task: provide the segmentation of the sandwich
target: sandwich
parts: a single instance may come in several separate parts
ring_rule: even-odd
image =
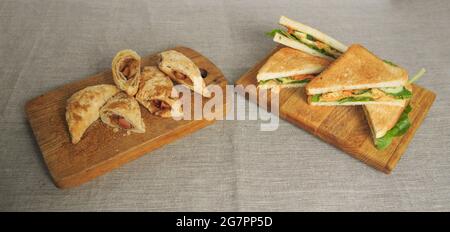
[[[119,89],[126,92],[128,95],[133,96],[137,93],[139,85],[140,77],[140,68],[141,58],[136,52],[132,50],[127,49],[118,52],[114,58],[112,62],[112,73],[114,82]]]
[[[370,128],[371,132],[376,148],[381,150],[387,148],[395,137],[400,136],[406,133],[411,125],[408,115],[412,110],[409,100],[403,100],[402,105],[397,106],[383,105],[363,105],[363,109],[368,123]],[[412,93],[412,83],[416,81],[425,73],[425,69],[421,69],[404,87]]]
[[[320,72],[330,64],[330,60],[308,54],[298,50],[287,47],[283,47],[271,56],[259,70],[257,76],[258,88],[263,89],[277,88],[280,89],[282,88],[299,87],[303,86],[316,76],[314,75]]]
[[[315,78],[309,82],[305,88],[308,96],[308,102],[312,105],[322,105],[326,106],[335,105],[358,105],[377,104],[403,106],[405,100],[412,98],[412,92],[405,87],[408,81],[408,74],[406,70],[390,62],[385,62],[360,45],[353,45],[325,70]]]
[[[391,143],[394,137],[400,136],[406,133],[409,128],[411,124],[408,117],[408,113],[412,110],[412,106],[408,105],[408,101],[404,100],[402,106],[394,106],[389,105],[385,106],[381,105],[368,105],[362,106],[368,123],[371,130],[371,132],[376,148],[382,150],[388,147]]]
[[[141,116],[140,107],[138,103],[134,97],[130,96],[124,92],[120,92],[107,101],[105,105],[100,109],[100,117],[103,122],[114,129],[115,131],[122,130],[128,133],[132,132],[139,133],[145,133],[145,125],[143,120]]]
[[[268,34],[274,38],[272,39],[276,42],[295,49],[308,53],[308,54],[332,60],[336,59],[338,57],[347,50],[347,46],[346,46],[333,38],[325,34],[318,30],[303,24],[295,21],[284,16],[281,16],[279,22],[280,25],[284,26],[288,30],[284,31],[279,29],[276,29],[269,33]]]
[[[200,70],[198,66],[190,59],[183,54],[177,51],[173,50],[168,50],[170,51],[165,51],[159,54],[160,58],[159,63],[159,69],[171,78],[175,82],[184,85],[194,91],[206,97],[211,97],[211,94],[206,87],[205,81],[204,81]]]
[[[154,66],[149,66],[144,68],[141,74],[141,81],[139,90],[136,96],[136,100],[149,110],[149,112],[155,115],[162,117],[177,117],[183,115],[180,100],[176,97],[172,97],[172,91],[178,92],[173,88],[173,84],[170,78],[156,67]]]
[[[67,100],[66,111],[65,115],[72,143],[74,144],[78,143],[89,126],[99,118],[99,112],[101,107],[114,95],[120,91],[116,86],[107,84],[102,84],[100,85],[90,86],[83,89],[75,93]]]

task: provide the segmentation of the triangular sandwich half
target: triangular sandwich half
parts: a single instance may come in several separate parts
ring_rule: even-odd
[[[310,55],[306,53],[290,48],[284,47],[286,48],[282,48],[272,55],[260,69],[257,74],[258,88],[262,89],[279,88],[299,87],[303,86],[311,80],[314,76],[314,75],[319,73],[330,64],[330,61],[326,59]]]
[[[384,149],[388,147],[391,143],[393,138],[405,134],[409,128],[411,124],[408,117],[408,114],[412,109],[407,100],[403,100],[401,106],[381,105],[364,105],[363,108],[367,121],[370,127],[375,146],[379,149]]]
[[[408,74],[406,70],[391,63],[383,60],[373,54],[361,45],[351,45],[348,50],[319,75],[310,82],[305,88],[308,95],[308,102],[312,105],[358,105],[377,104],[402,106],[405,100],[411,98],[412,94],[408,89],[404,87],[408,81]]]
[[[279,24],[286,27],[287,31],[276,29],[269,33],[273,38],[274,41],[284,45],[307,53],[316,56],[328,59],[333,60],[340,56],[340,55],[347,50],[347,46],[346,46],[335,39],[327,35],[316,29],[301,23],[288,18],[282,15],[279,20]]]

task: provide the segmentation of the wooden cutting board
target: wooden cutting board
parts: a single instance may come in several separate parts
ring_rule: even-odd
[[[413,109],[409,115],[412,125],[406,134],[400,137],[396,137],[388,148],[382,151],[375,149],[369,127],[366,121],[362,107],[358,106],[310,106],[306,101],[306,96],[304,88],[290,88],[281,90],[279,97],[279,116],[284,119],[329,143],[369,165],[377,169],[386,173],[390,173],[395,167],[429,110],[436,96],[433,92],[417,85],[413,85],[413,97],[410,103]],[[279,50],[283,46],[279,46],[272,51],[266,58],[257,64],[239,79],[236,84],[245,86],[257,84],[256,75],[260,68],[272,54]],[[259,106],[270,110],[270,97],[268,97],[268,102],[267,106]],[[252,96],[247,99],[255,99],[256,96]]]
[[[81,141],[75,145],[71,143],[65,118],[65,112],[66,100],[75,92],[88,86],[106,83],[113,84],[111,71],[109,70],[76,82],[71,83],[49,92],[29,101],[26,105],[26,114],[46,164],[56,186],[60,188],[74,187],[114,169],[151,151],[213,123],[214,121],[205,119],[199,120],[183,120],[177,121],[170,118],[161,118],[150,114],[145,108],[141,106],[141,111],[146,127],[146,132],[142,134],[132,134],[128,136],[121,132],[116,133],[109,127],[97,120],[85,133]],[[212,62],[194,50],[184,47],[173,48],[191,59],[201,68],[207,70],[208,74],[205,80],[206,84],[218,84],[225,90],[227,82],[222,73]],[[156,65],[157,59],[157,53],[142,58],[142,66]],[[216,112],[225,114],[226,107],[215,107],[223,112]],[[208,100],[204,97],[203,104]],[[221,102],[226,106],[225,100]]]

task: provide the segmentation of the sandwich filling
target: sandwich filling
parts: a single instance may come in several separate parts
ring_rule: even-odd
[[[393,128],[390,129],[383,137],[377,138],[375,140],[375,144],[376,148],[382,150],[386,148],[391,144],[394,137],[400,136],[406,133],[410,127],[411,123],[408,116],[409,112],[411,112],[412,108],[409,104],[402,113],[399,119]]]
[[[135,59],[132,57],[126,57],[121,63],[119,67],[120,72],[122,73],[126,80],[127,80],[131,79],[135,77],[139,70],[139,61]]]
[[[155,99],[154,99],[150,101],[156,111],[151,113],[155,113],[157,115],[161,115],[169,111],[171,111],[171,105],[166,102],[161,100]]]
[[[397,87],[375,88],[366,89],[350,90],[343,90],[339,91],[320,94],[313,95],[311,99],[312,102],[336,102],[340,103],[351,102],[356,102],[379,101],[388,101],[408,99],[412,98],[412,92],[407,89],[403,86]]]
[[[267,34],[273,37],[278,33],[288,38],[296,41],[301,43],[318,52],[324,55],[335,59],[341,55],[342,53],[329,45],[318,40],[313,36],[309,34],[299,31],[295,30],[291,28],[287,28],[287,32],[279,29],[275,29]]]
[[[112,114],[110,117],[110,121],[115,125],[121,128],[126,130],[131,129],[133,128],[132,124],[125,119],[125,118],[121,116],[116,114]]]
[[[304,75],[299,75],[288,77],[277,78],[273,79],[263,80],[258,82],[258,87],[267,87],[278,86],[294,84],[305,84],[309,82],[313,77],[314,79],[314,75],[306,74]]]
[[[179,81],[188,85],[191,85],[192,87],[193,83],[192,80],[186,75],[180,72],[176,71],[174,71],[173,74],[175,78],[179,80]]]

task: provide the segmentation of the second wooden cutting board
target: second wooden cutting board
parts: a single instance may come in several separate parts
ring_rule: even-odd
[[[279,98],[279,116],[284,119],[304,129],[314,135],[344,151],[356,158],[377,169],[386,173],[390,173],[394,169],[429,110],[436,96],[433,92],[419,86],[413,84],[413,97],[410,103],[413,109],[409,116],[412,126],[405,135],[395,138],[390,146],[384,150],[377,150],[374,145],[370,134],[370,130],[361,107],[351,106],[340,106],[336,107],[326,106],[312,106],[307,103],[304,88],[283,89],[280,93]],[[275,49],[263,60],[257,64],[239,79],[236,83],[236,85],[248,86],[257,84],[256,75],[260,68],[272,54],[279,50],[283,46],[280,46]],[[270,108],[270,97],[268,97],[268,105],[259,107]],[[256,95],[248,98],[251,99],[257,99]]]
[[[120,132],[116,133],[98,120],[90,126],[79,143],[75,145],[71,143],[65,119],[66,100],[75,92],[88,86],[107,83],[113,84],[111,71],[106,71],[74,83],[69,84],[44,94],[28,102],[26,106],[27,117],[43,156],[44,160],[57,187],[64,188],[73,187],[81,184],[139,157],[144,154],[213,123],[214,121],[204,119],[198,120],[181,120],[177,121],[170,118],[161,118],[150,114],[145,108],[141,106],[141,111],[146,127],[146,132],[142,134],[132,134],[128,136]],[[173,48],[182,53],[194,61],[198,67],[205,69],[208,73],[207,77],[204,79],[207,85],[214,84],[219,85],[224,91],[227,82],[222,73],[212,62],[192,49],[181,47]],[[158,57],[154,54],[142,58],[142,66],[156,65]],[[218,114],[225,114],[226,105],[224,98],[222,107],[216,107]],[[207,103],[207,99],[203,98],[203,104]]]

